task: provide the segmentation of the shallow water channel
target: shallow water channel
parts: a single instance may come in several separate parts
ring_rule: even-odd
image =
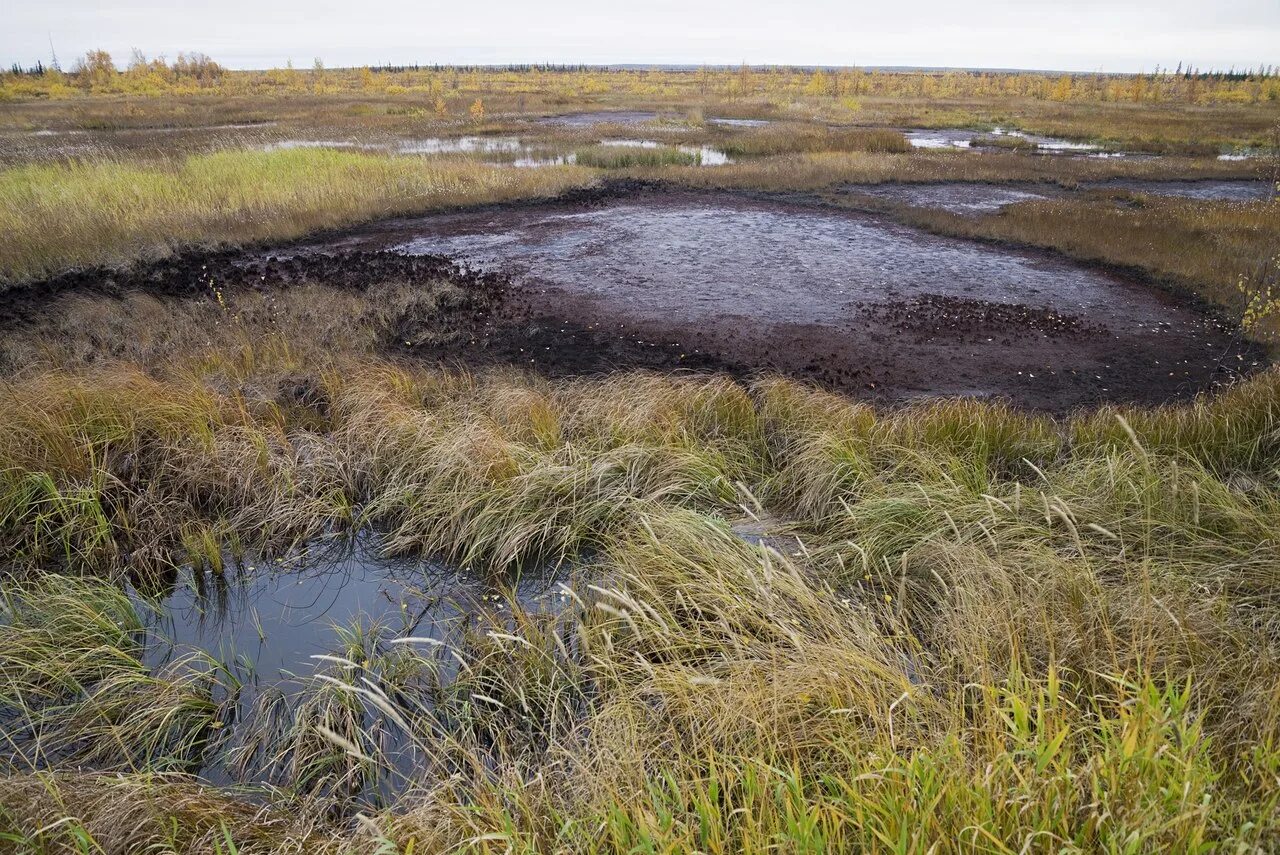
[[[658,114],[654,112],[627,110],[600,110],[569,113],[542,117],[537,120],[540,124],[557,125],[571,127],[589,127],[602,124],[648,124],[658,120]]]
[[[463,136],[459,137],[433,137],[376,142],[355,140],[289,139],[263,144],[262,149],[271,150],[310,148],[329,148],[374,151],[406,155],[474,154],[495,162],[526,168],[572,164],[577,162],[577,152],[512,136]],[[720,166],[731,162],[726,152],[710,146],[694,146],[678,145],[671,147],[683,153],[695,156],[697,166]],[[648,139],[602,139],[598,144],[605,147],[629,147],[655,149],[666,147],[666,143]]]

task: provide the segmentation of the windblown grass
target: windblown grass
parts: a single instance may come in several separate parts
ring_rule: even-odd
[[[125,370],[87,382],[37,374],[14,383],[0,409],[12,430],[3,449],[5,545],[29,580],[9,587],[0,696],[41,751],[25,755],[56,775],[13,770],[0,784],[0,834],[51,850],[86,839],[113,853],[159,844],[194,853],[220,835],[245,851],[351,851],[385,844],[387,851],[752,851],[780,844],[796,851],[1079,851],[1271,848],[1280,838],[1275,575],[1280,497],[1280,383],[1273,371],[1189,408],[1106,411],[1061,421],[977,401],[936,402],[887,413],[778,379],[745,389],[727,381],[642,375],[555,384],[508,374],[469,376],[380,364],[336,364],[321,380],[331,412],[318,423],[252,399],[291,359],[282,351],[149,379]],[[109,574],[122,553],[168,555],[184,522],[250,541],[294,531],[334,489],[403,547],[504,564],[529,554],[596,552],[591,578],[575,583],[564,611],[535,615],[511,600],[507,617],[479,616],[444,644],[401,639],[386,626],[343,629],[315,678],[288,694],[264,693],[255,718],[222,728],[235,680],[196,656],[155,672],[139,663],[133,610],[111,584],[48,575],[59,562]],[[217,755],[244,780],[276,785],[260,814],[224,794],[160,775]],[[723,521],[748,512],[790,521],[778,548],[746,544]],[[33,503],[12,486],[39,481],[59,497],[89,492],[92,502],[58,506],[58,528],[46,524],[52,498]],[[404,794],[384,808],[361,807],[363,794],[391,783]],[[112,781],[60,766],[64,758],[130,772]],[[113,799],[141,799],[150,813],[106,810]],[[363,810],[354,832],[333,819]],[[70,535],[96,531],[93,551]]]
[[[630,375],[558,382],[502,370],[472,374],[377,359],[380,343],[451,297],[448,284],[413,289],[391,282],[360,296],[320,286],[179,303],[142,296],[62,300],[0,346],[0,549],[7,559],[0,603],[0,846],[33,852],[863,852],[1268,851],[1280,848],[1280,619],[1280,374],[1273,369],[1184,407],[1113,407],[1060,419],[969,399],[882,410],[782,380]],[[216,572],[224,550],[265,550],[367,525],[380,528],[391,550],[441,555],[496,572],[534,558],[591,561],[555,610],[529,611],[512,596],[501,611],[472,613],[445,641],[408,638],[388,624],[338,627],[331,653],[293,686],[262,686],[253,712],[241,719],[237,670],[194,650],[148,665],[144,607],[121,590],[124,577],[186,564]],[[583,178],[583,170],[525,173],[474,164],[304,151],[198,157],[171,169],[101,164],[4,173],[8,197],[39,202],[14,255],[29,276],[68,264],[161,252],[192,241],[273,238],[381,211],[388,193],[400,210],[553,191]],[[1061,249],[1119,259],[1226,289],[1243,252],[1274,232],[1262,206],[1192,212],[1193,204],[1138,199],[1129,208],[1087,199],[1077,209],[1032,205],[970,227],[1029,244],[1062,227]],[[1019,174],[1031,158],[851,153],[756,159],[681,179],[761,187],[842,181]],[[1062,182],[1145,166],[1040,158],[1033,164]],[[57,212],[94,238],[60,250]],[[64,213],[49,189],[90,193],[95,204]],[[184,774],[215,771],[253,791],[216,788]],[[757,546],[737,534],[744,517],[767,534]],[[448,331],[414,327],[412,338],[447,340]],[[135,218],[126,187],[144,187]]]
[[[466,160],[413,158],[318,149],[263,152],[238,150],[191,156],[171,167],[100,161],[20,167],[0,172],[0,230],[7,236],[0,252],[0,283],[36,277],[79,265],[114,263],[161,255],[181,247],[229,244],[295,237],[307,232],[394,214],[552,194],[587,182],[591,173],[568,166],[519,171]]]

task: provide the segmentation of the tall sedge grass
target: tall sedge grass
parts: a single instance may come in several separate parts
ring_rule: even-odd
[[[701,157],[697,151],[687,151],[671,146],[646,147],[613,145],[597,145],[578,149],[575,153],[575,162],[581,166],[608,169],[624,169],[638,167],[695,166],[701,165]]]
[[[188,157],[173,165],[144,165],[106,160],[17,167],[0,172],[0,230],[7,236],[0,254],[0,283],[38,277],[80,265],[116,263],[165,254],[181,247],[235,244],[268,239],[287,239],[311,231],[401,213],[551,194],[589,182],[590,172],[569,166],[520,171],[461,159],[416,158],[318,149],[271,151],[231,150]]]
[[[1275,648],[1277,388],[1273,372],[1188,408],[1102,412],[1062,421],[978,402],[938,402],[885,412],[776,379],[746,389],[728,381],[643,375],[555,383],[503,372],[476,376],[333,357],[322,381],[330,412],[319,422],[255,398],[301,352],[267,352],[144,376],[126,369],[81,382],[58,374],[22,378],[6,390],[4,467],[11,486],[39,478],[61,497],[87,491],[95,501],[59,508],[59,527],[41,526],[51,507],[10,486],[0,498],[6,551],[27,571],[9,587],[2,697],[52,776],[13,769],[0,783],[0,833],[55,849],[87,835],[110,852],[161,844],[192,852],[223,834],[242,850],[423,851],[749,851],[782,845],[796,851],[1022,851],[1271,848],[1277,841],[1280,658]],[[561,612],[479,615],[440,645],[402,638],[391,626],[343,628],[313,679],[282,694],[263,692],[259,713],[240,725],[226,718],[233,675],[195,656],[156,671],[140,665],[131,613],[108,578],[121,563],[108,547],[184,561],[182,533],[201,526],[245,541],[287,539],[337,490],[352,516],[385,527],[400,548],[451,552],[463,560],[506,564],[528,555],[596,553],[589,576],[575,580]],[[233,796],[164,776],[212,758],[243,780],[272,783],[266,806],[251,813]],[[726,522],[750,514],[786,521],[798,539],[750,546]],[[63,758],[126,772],[113,781],[69,770]],[[103,805],[142,794],[155,820]],[[106,575],[100,583],[49,574],[57,565]],[[387,784],[404,794],[381,808],[363,800]],[[333,819],[362,812],[353,829]]]

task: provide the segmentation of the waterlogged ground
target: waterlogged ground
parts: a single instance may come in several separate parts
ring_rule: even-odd
[[[308,701],[344,680],[363,689],[389,677],[387,668],[396,668],[421,703],[431,698],[431,686],[449,684],[464,658],[465,634],[510,631],[512,602],[527,614],[555,614],[574,601],[564,585],[571,580],[567,568],[532,568],[519,573],[485,575],[419,558],[383,558],[380,537],[367,532],[356,538],[314,543],[280,558],[227,560],[222,569],[182,567],[166,579],[139,580],[127,590],[147,628],[139,640],[143,665],[153,674],[170,679],[190,671],[216,675],[210,701],[218,707],[218,727],[201,753],[183,762],[182,769],[216,785],[291,785],[297,778],[277,761],[289,752],[288,731]],[[422,758],[403,732],[387,728],[374,709],[357,713],[363,727],[379,733],[378,752],[385,764],[374,779],[359,781],[351,794],[373,802],[411,786]],[[56,757],[28,755],[32,735],[13,729],[11,748],[37,766]],[[108,767],[117,760],[109,749],[97,755]],[[406,661],[402,652],[429,656]],[[421,674],[409,673],[407,662],[415,663]],[[344,695],[359,710],[357,694]]]
[[[935,208],[966,215],[982,215],[995,212],[1008,205],[1020,202],[1040,200],[1059,195],[1065,192],[1053,185],[1028,183],[994,184],[949,182],[912,184],[892,183],[873,185],[849,185],[843,192],[915,207]]]
[[[1189,180],[1185,181],[1141,180],[1114,180],[1088,185],[1089,189],[1109,191],[1129,191],[1157,195],[1179,197],[1209,201],[1227,201],[1244,202],[1263,201],[1272,197],[1276,190],[1271,181],[1259,180]]]
[[[376,143],[352,140],[290,139],[264,144],[265,149],[325,148],[356,149],[407,155],[471,154],[481,156],[488,160],[526,168],[577,163],[577,153],[511,136],[464,136],[460,137],[433,137]],[[680,145],[671,147],[683,153],[696,156],[696,164],[704,166],[724,165],[732,162],[725,152],[710,146],[691,146]],[[665,143],[647,139],[602,139],[598,144],[605,147],[656,149],[667,147]]]
[[[998,184],[958,182],[932,183],[888,183],[876,185],[850,185],[842,189],[845,193],[864,196],[914,207],[935,208],[966,215],[981,215],[996,212],[1010,204],[1069,196],[1072,192],[1053,184],[1024,182]],[[1116,180],[1082,185],[1080,189],[1110,192],[1130,192],[1213,201],[1247,202],[1267,200],[1274,191],[1270,182],[1258,180]]]
[[[151,635],[147,644],[149,664],[159,665],[177,656],[199,650],[236,668],[251,685],[274,685],[314,673],[317,656],[334,653],[340,646],[339,630],[376,628],[392,637],[426,637],[445,641],[465,624],[487,617],[501,618],[507,591],[527,610],[549,610],[567,598],[558,585],[568,574],[537,566],[516,574],[494,577],[432,560],[382,556],[382,544],[376,535],[365,533],[355,538],[315,543],[280,558],[228,559],[222,571],[183,569],[168,579],[141,581],[133,591],[143,612],[150,616]]]
[[[733,162],[724,151],[708,146],[690,146],[680,145],[675,147],[679,152],[697,156],[697,165],[708,166],[724,165]],[[640,139],[610,139],[601,141],[601,146],[610,147],[652,149],[656,150],[666,145],[656,140]]]
[[[965,129],[914,129],[903,132],[912,147],[928,149],[960,149],[993,150],[1002,148],[1002,142],[1023,146],[1029,151],[1040,154],[1070,154],[1100,157],[1127,156],[1119,152],[1106,151],[1098,145],[1035,134],[1004,128],[996,128],[989,132]]]
[[[619,110],[603,110],[578,112],[542,117],[538,121],[543,124],[571,127],[588,127],[604,124],[647,124],[657,121],[659,115],[655,112]]]
[[[538,368],[573,372],[632,367],[726,369],[742,375],[765,369],[815,379],[839,389],[896,400],[925,395],[1003,396],[1030,407],[1058,410],[1109,400],[1152,402],[1183,398],[1260,364],[1260,358],[1224,324],[1150,285],[1050,255],[940,237],[868,215],[719,194],[653,192],[584,203],[504,208],[385,222],[302,251],[387,250],[410,254],[443,254],[514,278],[519,305],[507,308],[508,335],[489,344],[489,356]]]

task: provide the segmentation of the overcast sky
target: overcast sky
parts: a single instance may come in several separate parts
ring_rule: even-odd
[[[904,2],[837,0],[453,0],[7,0],[0,0],[0,62],[49,61],[51,37],[64,68],[89,48],[107,48],[121,65],[135,46],[149,56],[199,50],[232,67],[271,67],[292,61],[307,67],[317,55],[329,66],[393,63],[505,63],[510,62],[894,65],[1135,71],[1190,62],[1202,68],[1280,64],[1280,0],[1141,0],[1135,2],[1083,0],[911,0]]]

